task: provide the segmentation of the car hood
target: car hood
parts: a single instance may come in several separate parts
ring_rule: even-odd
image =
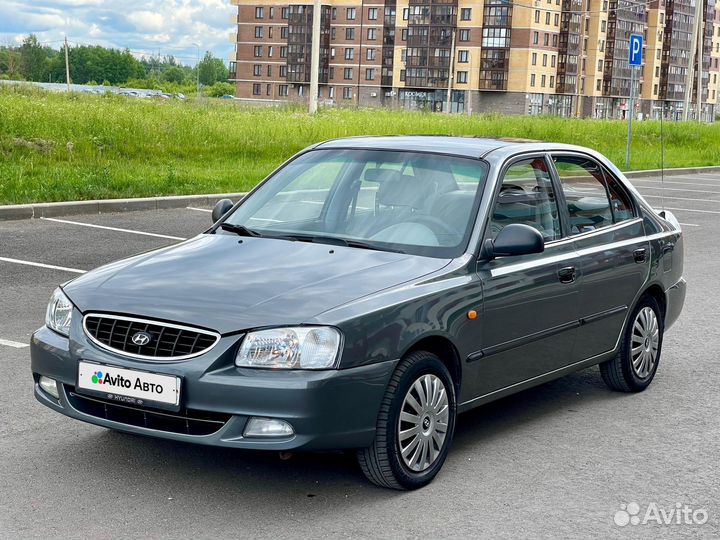
[[[185,323],[225,333],[256,327],[304,323],[323,312],[356,299],[436,271],[448,264],[449,260],[339,246],[264,238],[242,238],[242,242],[234,235],[204,234],[179,244],[115,262],[87,273],[64,286],[65,292],[81,312],[109,312]]]

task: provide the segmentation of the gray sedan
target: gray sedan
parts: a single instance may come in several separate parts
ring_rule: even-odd
[[[44,326],[33,334],[31,349],[35,395],[41,403],[67,416],[119,431],[216,446],[282,451],[342,449],[355,450],[363,472],[373,483],[396,489],[413,489],[428,484],[441,469],[451,445],[457,413],[598,363],[603,379],[612,390],[638,393],[650,384],[658,368],[664,333],[680,315],[685,297],[682,232],[672,213],[654,211],[608,159],[591,150],[574,146],[506,140],[440,137],[368,137],[334,140],[311,147],[289,160],[237,204],[222,200],[214,210],[212,228],[185,242],[103,266],[57,288],[50,301]]]

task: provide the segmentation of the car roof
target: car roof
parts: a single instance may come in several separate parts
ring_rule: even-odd
[[[590,149],[577,146],[557,143],[550,143],[526,139],[508,138],[487,138],[468,136],[414,135],[410,136],[374,136],[352,137],[329,140],[316,145],[314,149],[357,149],[431,152],[473,158],[483,158],[495,150],[502,149],[511,154],[518,152],[549,151],[582,151],[586,152]]]

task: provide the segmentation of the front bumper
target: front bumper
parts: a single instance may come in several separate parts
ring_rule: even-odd
[[[75,314],[69,340],[44,327],[34,333],[31,342],[31,363],[35,386],[35,397],[43,404],[69,417],[113,429],[137,434],[208,445],[251,449],[284,450],[304,449],[319,450],[358,448],[369,446],[373,441],[377,416],[385,388],[398,361],[391,361],[343,370],[307,371],[276,371],[238,368],[233,365],[238,336],[224,337],[215,348],[202,356],[181,362],[152,362],[130,359],[100,350],[85,338],[79,322],[81,314]],[[182,376],[181,412],[175,413],[108,402],[108,406],[75,392],[79,359],[119,367]],[[251,416],[285,420],[294,428],[294,435],[286,438],[243,438],[244,427]],[[201,418],[212,418],[218,430],[198,436],[193,429],[166,429],[164,421],[177,426],[182,415]],[[39,387],[38,380],[41,374],[58,381],[59,399],[55,399]],[[204,433],[213,424],[202,423]]]

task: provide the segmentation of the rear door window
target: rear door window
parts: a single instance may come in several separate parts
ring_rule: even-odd
[[[633,217],[632,206],[628,197],[620,187],[615,179],[608,175],[597,162],[589,158],[574,156],[554,156],[553,160],[560,179],[567,206],[569,217],[570,235],[576,235],[604,228]]]

